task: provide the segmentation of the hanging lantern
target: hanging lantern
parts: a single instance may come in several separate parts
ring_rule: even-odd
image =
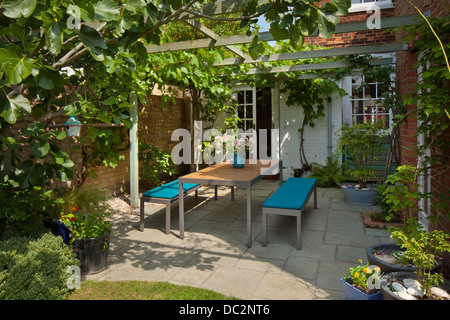
[[[67,135],[70,136],[74,136],[78,137],[80,135],[80,131],[82,124],[75,116],[70,116],[69,118],[64,125],[67,126]]]

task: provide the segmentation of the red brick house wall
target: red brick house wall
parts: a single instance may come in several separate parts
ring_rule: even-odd
[[[396,67],[397,73],[397,78],[399,86],[399,94],[403,95],[412,92],[411,85],[418,81],[417,70],[412,66],[417,62],[417,58],[413,51],[407,51],[397,52],[397,63]],[[410,118],[407,123],[401,127],[401,134],[400,143],[402,151],[402,164],[406,164],[410,163],[415,164],[416,158],[413,156],[415,148],[418,142],[414,136],[417,125],[416,119]],[[450,194],[450,163],[448,163],[444,172],[433,170],[431,172],[431,190],[434,195],[439,194]],[[424,13],[429,13],[431,17],[442,17],[448,15],[448,8],[444,7],[445,1],[423,0],[413,0],[412,2]],[[395,8],[395,16],[418,14],[416,10],[409,4],[405,1],[397,1]],[[450,232],[450,222],[445,218],[438,221],[437,228]],[[436,200],[436,196],[431,201],[432,215],[437,214],[433,208],[433,204]],[[402,33],[397,31],[396,38],[402,40]],[[413,110],[416,106],[406,106],[407,110]]]

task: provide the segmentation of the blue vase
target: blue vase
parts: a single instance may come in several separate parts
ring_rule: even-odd
[[[235,153],[233,159],[232,163],[234,168],[244,168],[245,164],[245,159],[242,155]]]
[[[380,289],[377,293],[369,295],[361,291],[347,282],[346,279],[341,278],[342,287],[344,295],[346,300],[383,300],[382,292]]]

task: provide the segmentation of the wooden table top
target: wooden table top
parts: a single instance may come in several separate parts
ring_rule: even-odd
[[[271,174],[269,169],[276,169],[279,165],[279,160],[272,160],[268,163],[262,163],[259,161],[250,163],[247,159],[244,168],[234,168],[232,164],[228,162],[226,162],[208,167],[196,172],[191,173],[179,178],[184,179],[192,179],[214,181],[233,181],[248,182],[263,174]]]

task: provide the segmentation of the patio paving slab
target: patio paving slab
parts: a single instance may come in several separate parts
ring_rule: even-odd
[[[366,262],[365,248],[376,243],[392,242],[386,230],[364,228],[361,216],[362,211],[375,208],[346,204],[339,188],[318,189],[318,209],[313,209],[311,200],[302,216],[302,251],[295,250],[296,228],[295,218],[271,215],[268,224],[268,242],[266,247],[262,247],[262,203],[280,184],[275,180],[262,180],[253,186],[252,217],[252,248],[246,247],[246,189],[235,188],[235,200],[231,201],[230,188],[218,187],[218,199],[214,201],[214,188],[202,187],[199,191],[199,199],[186,197],[185,238],[179,239],[178,204],[172,205],[171,234],[165,234],[165,207],[160,205],[146,204],[145,230],[140,233],[138,223],[130,223],[116,226],[112,237],[107,269],[99,274],[83,276],[82,279],[119,281],[124,280],[164,281],[210,289],[242,299],[285,300],[327,300],[344,299],[339,279],[346,274],[347,268],[358,264],[358,258]]]

